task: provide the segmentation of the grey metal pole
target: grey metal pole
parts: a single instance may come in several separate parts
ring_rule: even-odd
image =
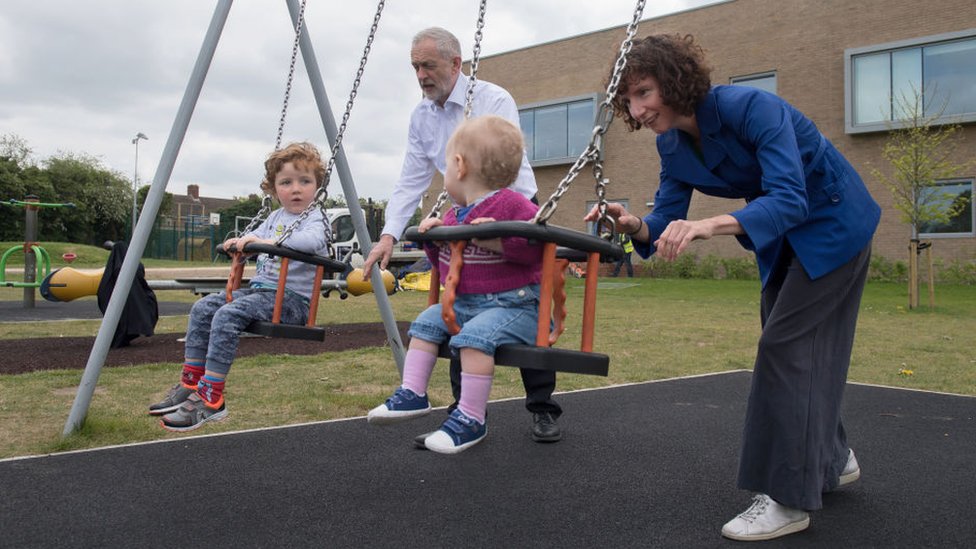
[[[335,142],[338,131],[312,45],[306,19],[304,28],[300,38],[300,45],[303,58],[323,125],[330,143]],[[365,218],[342,145],[340,144],[336,154],[335,166],[337,170],[359,243],[365,257],[369,254],[372,244]],[[402,374],[405,353],[389,299],[386,293],[380,269],[372,269],[371,283],[387,336],[398,371]],[[287,0],[293,23],[297,24],[300,8],[298,0]]]
[[[137,212],[137,201],[138,179],[138,138],[134,138],[132,141],[135,146],[134,176],[133,179],[133,197],[132,206],[131,233],[130,240],[135,234],[136,226],[138,217]]]
[[[128,295],[157,214],[163,199],[166,188],[216,48],[233,0],[219,0],[215,10],[164,149],[143,209],[144,214],[139,220],[121,268],[119,277],[112,293],[62,435],[68,436],[78,429],[85,420],[95,388]]]
[[[36,282],[36,270],[38,258],[33,249],[37,239],[38,233],[38,206],[25,205],[25,240],[23,252],[25,259],[25,263],[23,281],[28,284]],[[23,307],[30,309],[35,308],[35,287],[30,285],[25,285],[23,289]],[[27,203],[40,201],[38,196],[33,195],[29,195],[24,199]]]
[[[135,232],[138,214],[137,213],[137,202],[138,180],[138,152],[139,140],[144,139],[148,140],[148,137],[140,132],[132,139],[132,142],[135,146],[135,158],[133,184],[132,222],[132,232],[130,236],[134,236]]]

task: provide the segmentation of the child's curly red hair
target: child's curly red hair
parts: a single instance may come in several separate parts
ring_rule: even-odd
[[[309,142],[296,142],[271,153],[265,162],[265,176],[259,187],[267,194],[274,197],[274,185],[277,174],[285,164],[291,162],[296,169],[313,173],[318,186],[323,186],[325,175],[325,165],[317,148]]]

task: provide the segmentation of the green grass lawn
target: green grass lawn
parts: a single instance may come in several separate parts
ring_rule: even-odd
[[[80,269],[104,268],[110,252],[100,247],[79,244],[59,242],[48,243],[40,241],[39,245],[48,252],[52,270],[67,266]],[[145,258],[141,261],[146,268],[183,268],[206,267],[216,265],[210,262],[168,260],[160,259]],[[8,271],[15,270],[11,275],[11,280],[21,280],[24,264],[24,257],[22,253],[14,252],[8,258],[6,266]],[[0,255],[15,246],[22,246],[24,242],[14,242],[0,241]],[[69,252],[75,254],[76,258],[70,264],[63,259],[64,254]]]
[[[598,302],[596,350],[611,355],[611,372],[607,378],[559,374],[558,390],[562,391],[752,367],[759,331],[757,281],[643,279],[602,279]],[[906,310],[907,295],[903,284],[868,283],[863,301],[849,379],[857,382],[976,395],[976,286],[938,286],[935,309]],[[51,371],[0,377],[0,458],[181,436],[164,432],[144,410],[178,379],[179,364],[166,363],[124,368],[103,368],[86,424],[80,433],[65,440],[60,438],[82,371]],[[383,400],[400,381],[388,348],[371,348],[312,356],[261,356],[242,358],[235,363],[228,382],[229,420],[202,429],[208,433],[362,415]],[[0,338],[96,335],[99,321],[0,323]],[[368,295],[344,300],[332,298],[321,304],[319,323],[380,322],[374,299]],[[568,287],[569,327],[558,345],[571,348],[578,345],[581,281],[571,280]],[[410,320],[425,307],[426,295],[419,292],[404,292],[391,297],[397,320]],[[517,370],[499,367],[491,398],[517,397],[524,394]],[[434,374],[431,395],[433,405],[447,405],[451,398],[444,360]],[[186,317],[163,317],[157,326],[158,333],[183,331]],[[160,301],[193,300],[190,292],[158,292]],[[20,290],[0,290],[0,300],[20,299]]]

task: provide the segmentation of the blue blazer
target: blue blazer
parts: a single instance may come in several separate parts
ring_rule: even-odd
[[[701,135],[701,152],[696,151],[691,136],[674,128],[656,138],[661,162],[660,186],[656,194],[653,211],[644,218],[653,243],[672,220],[686,219],[693,190],[712,196],[746,200],[744,207],[730,213],[743,227],[746,235],[736,236],[744,247],[755,252],[763,286],[767,283],[787,242],[808,275],[814,280],[845,264],[869,244],[879,221],[881,210],[852,166],[804,115],[776,95],[745,86],[714,86],[696,108],[696,116]],[[635,249],[645,259],[656,251],[652,244],[634,241]]]

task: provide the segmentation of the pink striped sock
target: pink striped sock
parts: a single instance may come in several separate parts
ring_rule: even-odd
[[[433,369],[436,362],[437,356],[427,352],[415,349],[408,349],[404,361],[404,367],[402,383],[403,387],[412,391],[418,395],[423,396],[426,392]]]
[[[484,425],[485,422],[487,405],[492,385],[493,379],[493,375],[484,375],[470,374],[463,372],[461,374],[461,396],[458,407],[466,416],[474,418]]]

